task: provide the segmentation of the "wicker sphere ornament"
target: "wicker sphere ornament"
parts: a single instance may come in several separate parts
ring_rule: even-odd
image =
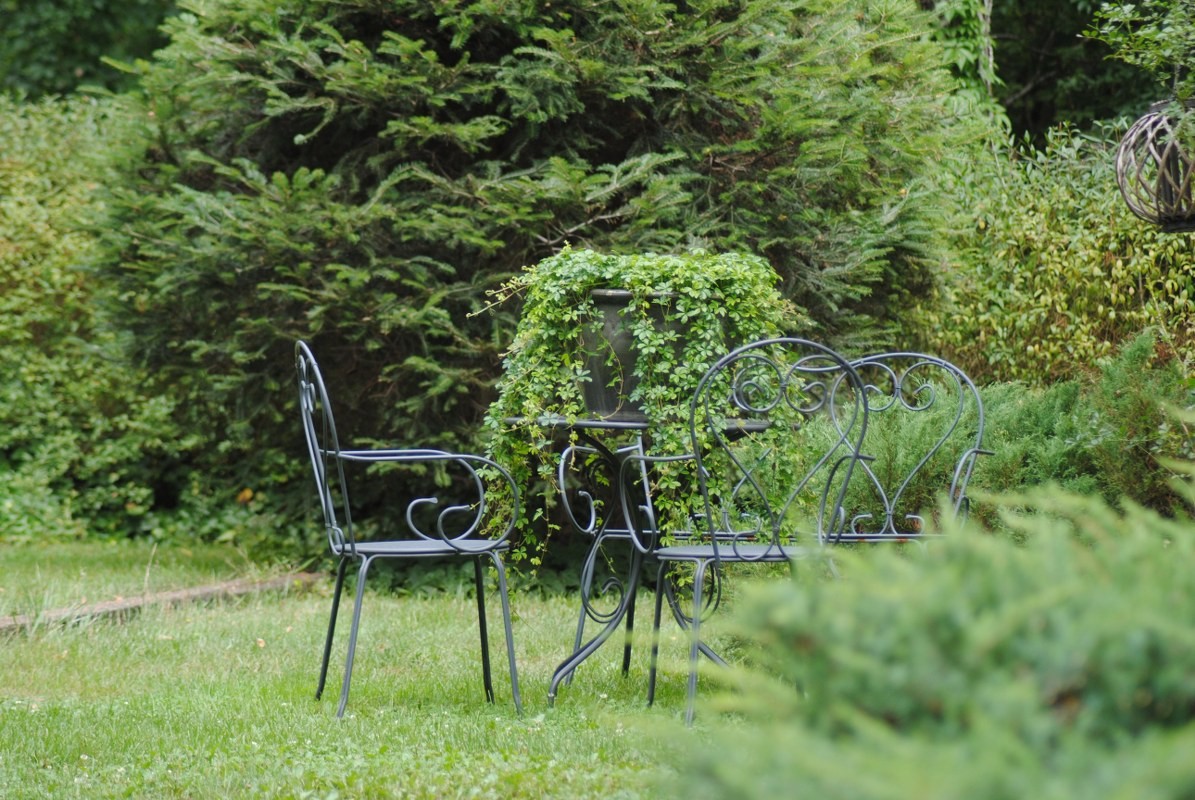
[[[1136,215],[1160,227],[1164,233],[1195,231],[1195,199],[1192,194],[1192,182],[1195,175],[1195,165],[1179,141],[1176,122],[1167,112],[1173,105],[1169,100],[1152,105],[1148,112],[1134,123],[1119,144],[1116,154],[1116,175],[1118,185],[1126,203]]]

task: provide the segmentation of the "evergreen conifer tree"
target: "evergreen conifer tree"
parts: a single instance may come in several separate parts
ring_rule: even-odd
[[[221,444],[212,467],[283,482],[295,474],[293,421],[285,406],[294,337],[313,338],[350,429],[398,433],[426,445],[472,446],[518,309],[484,313],[489,288],[568,244],[613,252],[739,250],[767,257],[783,289],[819,326],[818,335],[851,347],[891,342],[907,325],[906,308],[931,289],[940,261],[941,200],[930,179],[961,126],[948,108],[953,85],[931,33],[934,17],[909,0],[645,0],[530,2],[499,0],[186,0],[164,28],[171,41],[142,72],[137,111],[145,121],[145,140],[128,151],[128,183],[114,192],[105,271],[112,279],[139,358],[177,391],[189,428]]]

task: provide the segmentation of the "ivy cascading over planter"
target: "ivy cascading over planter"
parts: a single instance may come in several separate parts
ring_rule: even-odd
[[[504,361],[498,399],[489,410],[486,422],[491,456],[511,470],[530,498],[538,481],[554,482],[554,460],[541,457],[554,448],[560,429],[543,424],[546,417],[567,421],[598,416],[649,421],[654,452],[684,452],[689,401],[704,372],[720,357],[740,343],[809,327],[807,318],[777,291],[777,275],[767,261],[753,255],[708,253],[616,255],[569,248],[526,269],[502,287],[497,302],[521,300],[522,310],[515,337]],[[526,543],[514,555],[532,555],[548,533],[525,530]],[[600,399],[603,388],[614,391],[609,400]]]

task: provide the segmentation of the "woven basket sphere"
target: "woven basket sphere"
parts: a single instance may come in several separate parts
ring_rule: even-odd
[[[1120,143],[1116,155],[1117,182],[1126,203],[1136,215],[1160,227],[1165,232],[1195,231],[1195,201],[1192,196],[1192,182],[1195,167],[1179,143],[1171,120],[1165,112],[1170,103],[1158,103],[1134,123]]]

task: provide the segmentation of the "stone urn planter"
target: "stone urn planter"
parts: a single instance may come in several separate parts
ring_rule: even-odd
[[[637,367],[639,353],[627,313],[632,306],[634,293],[625,289],[594,289],[589,293],[596,315],[581,331],[588,377],[580,385],[586,409],[591,416],[607,419],[635,421],[647,419],[642,405],[632,398],[640,383]],[[673,330],[679,338],[684,336],[683,325],[665,319],[667,296],[657,296],[661,304],[650,307],[648,312],[657,330]],[[673,343],[681,343],[678,337]]]

